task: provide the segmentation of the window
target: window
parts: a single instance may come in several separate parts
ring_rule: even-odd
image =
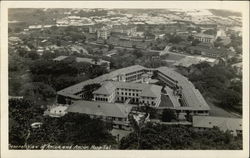
[[[129,93],[129,96],[131,96],[131,93]]]

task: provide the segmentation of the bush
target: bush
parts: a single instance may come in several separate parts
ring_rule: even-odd
[[[164,109],[163,113],[162,114],[162,121],[165,122],[171,122],[172,120],[176,120],[177,118],[177,117],[174,111],[170,109]]]

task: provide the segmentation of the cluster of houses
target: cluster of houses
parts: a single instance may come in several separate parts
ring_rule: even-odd
[[[219,37],[221,41],[225,46],[231,42],[229,36],[228,38],[224,30],[228,30],[229,27],[223,28],[220,26],[218,26],[214,23],[208,23],[202,22],[198,23],[194,23],[187,21],[181,20],[177,20],[163,24],[155,25],[157,24],[143,24],[125,23],[127,24],[99,23],[93,22],[93,19],[84,17],[76,16],[68,16],[62,19],[58,20],[55,25],[59,27],[72,26],[80,27],[84,32],[97,38],[96,43],[101,44],[110,44],[121,47],[145,49],[150,48],[150,44],[157,39],[164,39],[164,38],[168,32],[171,33],[175,32],[178,36],[185,40],[190,36],[202,43],[194,46],[187,42],[183,42],[176,44],[174,44],[172,48],[177,48],[172,51],[184,50],[183,49],[187,47],[189,48],[185,52],[204,56],[214,58],[220,57],[221,53],[219,52],[225,52],[224,55],[227,56],[233,56],[235,52],[227,50],[222,50],[214,48],[213,44]],[[31,29],[40,29],[52,27],[52,25],[33,25],[28,27]],[[202,33],[207,30],[217,30],[217,33],[213,35]],[[187,30],[191,28],[194,30],[198,27],[201,29],[201,32]],[[145,29],[146,30],[151,30],[151,34],[146,34]],[[41,55],[44,49],[38,49]],[[141,30],[139,29],[143,27],[145,30]]]

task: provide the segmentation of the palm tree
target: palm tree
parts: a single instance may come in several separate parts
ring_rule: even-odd
[[[145,125],[145,121],[147,117],[146,116],[139,118],[141,119],[137,121],[136,119],[135,121],[134,115],[130,115],[129,119],[132,126],[137,135],[137,149],[141,148],[140,147],[141,137],[141,130]]]
[[[25,145],[23,145],[27,148],[25,149],[28,149],[27,144],[29,143],[27,142],[30,136],[30,130],[28,128],[28,131],[26,132],[28,132],[26,137],[25,138]]]

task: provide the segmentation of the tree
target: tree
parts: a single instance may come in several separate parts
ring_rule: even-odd
[[[39,107],[34,105],[34,103],[30,101],[23,99],[10,99],[9,102],[9,143],[13,145],[23,145],[26,143],[26,139],[29,133],[30,127],[30,125],[34,120],[39,121],[40,121],[39,115],[40,117],[43,113],[43,110]]]
[[[99,64],[97,63],[100,62],[100,58],[96,56],[95,57],[94,56],[92,60],[95,64],[95,65]]]
[[[199,27],[196,28],[197,33],[201,33],[201,28]]]
[[[193,41],[194,39],[194,37],[192,36],[188,36],[187,39],[187,41]]]
[[[39,59],[40,55],[39,57],[39,54],[35,53],[37,52],[31,51],[30,52],[26,52],[28,53],[23,57],[29,58],[33,60],[35,60]]]
[[[138,120],[137,121],[134,117],[134,115],[130,115],[129,119],[132,126],[137,136],[137,143],[136,147],[137,145],[136,149],[140,149],[141,147],[141,130],[145,125],[146,121],[145,123],[147,116],[150,114],[147,114],[145,115]]]
[[[138,58],[142,57],[143,55],[142,51],[138,49],[134,49],[133,54]]]
[[[45,101],[50,98],[55,97],[56,93],[54,89],[50,86],[46,84],[39,82],[31,82],[33,83],[28,83],[22,86],[20,94],[21,93],[24,97],[25,98],[30,99],[36,101],[43,100]]]
[[[211,35],[216,35],[217,32],[216,29],[209,29],[207,30],[206,30],[202,33],[206,34]]]
[[[222,40],[219,36],[214,42],[214,46],[217,47],[219,47],[224,46],[222,42]]]
[[[114,49],[114,45],[113,44],[109,44],[108,47],[109,52],[110,50]]]
[[[169,42],[174,44],[178,44],[180,42],[184,40],[179,36],[175,35],[170,35],[169,38]]]
[[[227,108],[231,108],[238,105],[241,102],[242,98],[240,94],[232,90],[228,90],[224,92],[221,96],[221,100],[220,105],[223,107]]]
[[[194,46],[198,45],[200,42],[198,39],[195,39],[193,40],[191,45]]]
[[[83,99],[86,100],[92,100],[94,96],[93,95],[93,91],[94,91],[101,87],[101,85],[99,84],[88,84],[90,85],[85,85],[83,88]]]
[[[71,113],[67,114],[63,117],[59,118],[48,117],[43,117],[44,110],[37,106],[33,102],[23,99],[9,99],[9,144],[14,145],[34,145],[39,147],[36,149],[40,149],[45,144],[57,145],[80,146],[90,146],[94,145],[98,146],[107,145],[116,145],[115,138],[106,130],[111,126],[103,122],[98,119],[92,119],[88,116],[83,114]],[[31,128],[31,124],[35,122],[43,123],[41,127],[35,129]]]
[[[61,46],[61,40],[59,39],[56,40],[56,45],[59,46]]]
[[[240,87],[242,87],[242,83],[238,83],[234,90],[234,84],[231,80],[236,76],[234,72],[231,68],[226,66],[222,64],[219,64],[212,67],[208,64],[206,63],[202,63],[204,64],[199,64],[195,66],[193,72],[188,75],[189,80],[194,83],[201,92],[207,96],[214,99],[213,103],[223,108],[234,110],[234,107],[241,107],[242,105],[241,100],[242,92]]]
[[[140,145],[139,149],[152,149],[171,150],[184,149],[188,150],[201,149],[230,149],[242,149],[242,138],[233,137],[229,132],[225,132],[221,131],[217,128],[212,129],[203,131],[196,131],[192,128],[186,126],[180,125],[167,125],[151,123],[147,123],[141,130],[141,138]],[[137,139],[136,130],[125,137],[121,140],[119,148],[122,149],[137,149]]]
[[[95,145],[99,146],[104,145],[110,145],[115,144],[115,140],[113,136],[107,131],[106,124],[101,121],[97,119],[91,119],[88,115],[74,113],[70,113],[60,118],[55,118],[47,117],[44,119],[42,129],[38,130],[32,132],[30,137],[29,142],[36,145],[41,145],[49,143],[54,144],[74,146],[76,145],[81,146],[85,145],[88,146]]]
[[[170,109],[165,109],[164,111],[163,109],[162,117],[162,121],[165,122],[169,122],[173,120],[176,120],[177,118],[177,117],[174,111]]]

